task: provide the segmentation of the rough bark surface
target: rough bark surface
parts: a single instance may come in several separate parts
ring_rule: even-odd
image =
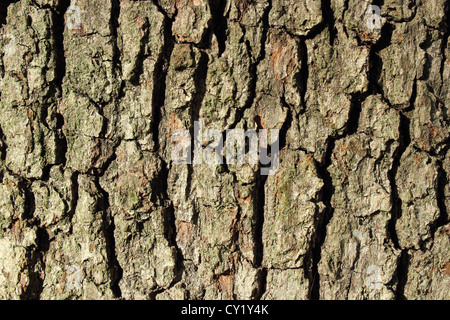
[[[450,0],[390,0],[369,2],[360,0],[22,0],[0,2],[0,299],[450,299],[450,227],[447,209],[450,205],[450,150],[448,108],[450,104]],[[202,119],[204,129],[280,129],[280,165],[276,175],[262,176],[259,165],[173,164],[171,135],[177,128],[193,131],[194,121]],[[381,29],[368,29],[367,9],[370,4],[381,6]],[[81,25],[70,31],[67,22],[69,5],[81,8]]]

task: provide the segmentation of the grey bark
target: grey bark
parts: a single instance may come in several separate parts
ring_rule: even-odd
[[[449,132],[450,79],[449,0],[389,0],[374,2],[381,7],[381,28],[371,29],[367,23],[369,2],[357,0],[160,0],[146,1],[116,0],[22,0],[1,2],[0,6],[0,299],[450,299],[450,227],[447,210],[450,205],[449,175],[450,171]],[[171,160],[172,133],[179,128],[193,132],[194,122],[201,119],[205,129],[280,129],[280,166],[276,175],[262,176],[259,164],[177,165]],[[80,25],[68,25],[70,4],[80,8]]]

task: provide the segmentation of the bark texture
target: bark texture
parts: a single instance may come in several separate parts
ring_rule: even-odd
[[[447,209],[450,205],[450,172],[449,129],[450,81],[449,0],[390,0],[369,2],[360,0],[77,0],[23,0],[1,2],[0,9],[0,299],[450,299],[450,227]],[[194,122],[202,118],[204,129],[280,129],[280,166],[276,175],[262,176],[259,165],[244,164],[202,165],[173,164],[171,134],[177,129],[193,130]],[[381,29],[369,29],[367,11],[370,4],[381,6]],[[69,5],[79,6],[81,25],[68,29]]]

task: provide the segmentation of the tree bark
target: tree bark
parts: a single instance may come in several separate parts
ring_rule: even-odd
[[[450,175],[449,128],[450,83],[449,0],[390,0],[369,2],[357,0],[141,0],[19,0],[0,3],[0,238],[0,299],[450,299],[450,227],[447,209],[450,205]],[[194,121],[202,121],[203,129],[279,130],[279,167],[276,174],[264,176],[260,164],[175,164],[171,156],[174,130],[185,129],[194,134]]]

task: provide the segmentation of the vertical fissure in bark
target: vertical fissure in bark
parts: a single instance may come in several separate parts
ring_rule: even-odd
[[[71,176],[70,180],[71,184],[71,190],[69,211],[68,211],[67,215],[70,222],[70,234],[73,234],[73,225],[72,221],[75,214],[78,202],[79,196],[79,186],[78,179],[79,173],[76,171],[74,171]]]
[[[394,153],[392,167],[388,172],[388,178],[390,182],[391,192],[391,217],[388,223],[388,232],[395,248],[402,250],[395,274],[397,281],[397,287],[395,293],[396,299],[404,299],[404,287],[406,283],[408,268],[408,261],[409,259],[408,250],[400,247],[395,225],[402,215],[402,200],[399,196],[396,181],[397,173],[401,160],[403,154],[411,142],[410,135],[410,119],[400,112],[400,121],[399,130],[400,136],[399,141],[399,145]]]
[[[439,218],[431,225],[433,237],[438,228],[448,223],[449,221],[449,217],[446,204],[446,198],[445,191],[446,187],[449,183],[449,173],[444,170],[442,160],[439,161],[437,192],[437,199],[439,211]],[[438,94],[442,96],[443,94],[442,89],[445,81],[444,74],[445,64],[449,62],[445,55],[450,34],[450,0],[445,1],[445,17],[442,21],[440,28],[445,31],[441,45],[441,65],[440,67],[441,83]],[[450,147],[450,138],[447,138],[442,145],[443,147],[439,153],[444,157],[445,157]],[[448,106],[442,105],[446,117],[448,117]]]
[[[391,43],[392,34],[394,29],[393,24],[385,23],[381,30],[381,35],[377,42],[371,46],[369,54],[369,70],[368,74],[369,86],[369,91],[373,94],[377,93],[382,95],[384,100],[385,99],[382,88],[379,83],[381,76],[383,65],[382,60],[378,53],[385,48],[387,48]]]
[[[414,79],[413,89],[410,100],[410,106],[403,111],[399,111],[400,117],[398,147],[394,152],[392,166],[388,173],[388,178],[391,190],[390,196],[391,200],[391,216],[387,226],[389,236],[395,248],[401,250],[401,254],[397,266],[395,273],[395,278],[397,281],[397,286],[395,292],[395,299],[405,299],[404,294],[404,289],[406,284],[409,262],[409,257],[408,250],[400,247],[398,236],[396,230],[396,224],[402,215],[402,200],[399,196],[398,189],[396,181],[397,173],[403,154],[411,143],[410,128],[410,120],[405,113],[413,110],[417,95],[417,79]],[[394,26],[386,22],[381,31],[381,37],[377,43],[372,47],[371,53],[371,67],[369,75],[370,83],[374,92],[381,94],[383,99],[388,105],[392,107],[390,103],[385,97],[384,93],[378,82],[381,76],[381,72],[383,64],[382,60],[377,53],[390,45]]]
[[[409,107],[402,112],[399,111],[400,120],[398,146],[394,152],[392,166],[388,173],[388,178],[391,190],[390,194],[391,202],[391,216],[387,226],[389,236],[395,248],[401,250],[401,254],[397,266],[395,273],[395,278],[397,282],[397,286],[395,292],[396,299],[404,299],[404,288],[406,284],[409,261],[409,255],[407,250],[400,247],[396,229],[396,223],[402,214],[402,201],[399,196],[396,181],[397,172],[399,167],[402,156],[411,142],[410,133],[410,120],[404,113],[413,110],[416,98],[417,82],[415,78]],[[395,26],[389,23],[385,23],[381,30],[381,35],[379,39],[371,48],[369,56],[370,57],[369,80],[369,91],[373,94],[380,94],[383,100],[391,107],[393,106],[386,98],[383,90],[379,83],[383,67],[383,62],[378,53],[385,48],[391,45],[391,39]],[[383,5],[382,1],[376,1],[375,5]]]
[[[425,61],[423,67],[423,71],[421,76],[418,80],[428,80],[429,78],[432,66],[432,62],[433,58],[427,51],[431,46],[433,42],[433,36],[431,32],[427,29],[426,33],[426,37],[424,41],[418,45],[424,51],[424,55]]]
[[[445,30],[443,36],[440,49],[442,58],[441,61],[440,71],[441,81],[442,81],[438,93],[441,94],[445,79],[444,78],[444,72],[445,64],[448,59],[446,57],[446,50],[450,33],[450,0],[445,1],[445,17],[442,21],[440,25],[440,30]]]
[[[115,71],[116,75],[121,73],[121,61],[120,56],[121,54],[118,41],[118,29],[120,24],[119,21],[121,8],[120,4],[121,0],[113,0],[111,8],[110,25],[110,29],[111,35],[113,42],[113,67]]]
[[[398,194],[398,188],[396,182],[396,178],[398,169],[400,165],[402,155],[405,151],[409,145],[411,141],[410,136],[410,119],[400,112],[400,120],[399,131],[400,135],[399,140],[399,145],[395,151],[394,151],[392,167],[388,172],[388,178],[390,182],[391,192],[391,202],[392,206],[391,213],[391,218],[389,221],[388,226],[389,234],[392,240],[394,245],[396,249],[401,249],[398,241],[398,237],[396,231],[396,224],[397,220],[401,218],[402,214],[402,201]]]
[[[266,194],[265,190],[267,178],[267,176],[259,175],[256,184],[256,191],[255,212],[254,247],[254,266],[260,269],[260,280],[259,291],[256,296],[260,299],[264,293],[266,288],[266,276],[263,275],[268,273],[262,265],[264,252],[263,237],[263,229],[265,217],[265,204]]]
[[[311,265],[308,269],[306,274],[310,282],[309,299],[314,300],[320,300],[320,275],[318,269],[318,265],[321,258],[321,252],[327,233],[327,227],[333,216],[334,210],[331,201],[335,189],[333,183],[328,167],[331,165],[331,159],[335,144],[337,138],[329,137],[327,143],[327,148],[323,163],[316,163],[316,167],[318,172],[319,178],[321,178],[324,184],[318,200],[322,202],[325,206],[324,210],[316,213],[320,216],[315,219],[316,227],[316,232],[312,242],[309,255],[310,255]]]
[[[115,228],[115,224],[114,217],[110,208],[110,204],[109,193],[100,185],[100,179],[104,174],[110,165],[116,158],[116,150],[118,143],[117,140],[112,147],[113,153],[102,166],[99,170],[93,170],[95,184],[97,189],[100,193],[101,197],[98,202],[99,209],[102,214],[103,224],[103,229],[106,245],[107,261],[110,277],[110,288],[115,298],[122,298],[122,293],[119,283],[123,275],[123,270],[117,258],[115,238],[114,234]],[[120,51],[118,43],[118,34],[120,11],[120,0],[114,0],[111,7],[110,24],[111,39],[113,43],[113,68],[116,76],[121,77],[121,68]],[[103,121],[101,131],[99,137],[106,138],[109,119],[104,114],[103,105],[99,106],[95,102],[91,101],[95,105],[98,112],[102,117]],[[123,80],[120,80],[121,84],[120,88],[123,88]],[[116,94],[112,100],[119,98]],[[118,94],[122,94],[119,90]],[[113,102],[118,103],[117,100]]]
[[[395,228],[396,221],[401,217],[401,208],[402,202],[398,195],[398,191],[395,179],[400,163],[401,158],[411,141],[410,136],[410,122],[408,117],[404,113],[399,112],[400,117],[398,146],[393,155],[393,160],[392,167],[388,172],[388,177],[391,189],[391,218],[388,224],[388,231],[395,248],[400,249]],[[383,62],[378,53],[382,50],[388,47],[391,43],[392,36],[395,26],[389,23],[385,23],[381,30],[381,35],[377,42],[371,48],[369,54],[369,71],[368,75],[369,85],[369,92],[372,94],[380,94],[383,100],[392,108],[391,104],[386,98],[383,90],[379,83],[383,67]],[[406,112],[414,107],[416,96],[416,78],[414,82],[413,92],[410,101],[410,105]],[[382,6],[384,1],[376,1],[375,5]]]
[[[67,140],[63,132],[63,128],[65,123],[64,118],[61,114],[57,113],[55,114],[56,122],[56,131],[55,142],[56,146],[55,155],[56,164],[60,164],[64,166],[65,166],[67,162],[67,158],[66,157],[68,149]]]
[[[164,43],[162,49],[155,66],[153,80],[152,114],[153,120],[151,126],[151,131],[153,134],[153,139],[155,144],[155,148],[161,155],[160,136],[160,131],[163,129],[158,125],[161,123],[164,110],[166,91],[167,70],[174,46],[174,42],[172,38],[172,20],[165,15],[163,23],[164,29]]]
[[[248,40],[245,41],[246,49],[247,53],[251,59],[255,60],[249,65],[248,72],[250,76],[250,80],[248,86],[248,90],[249,94],[243,106],[237,109],[236,115],[236,119],[234,123],[230,125],[230,129],[234,129],[236,126],[244,117],[245,110],[250,109],[254,103],[257,93],[256,87],[258,79],[257,69],[259,65],[265,58],[265,47],[269,29],[269,14],[272,8],[272,2],[273,1],[269,0],[262,17],[263,29],[260,41],[260,51],[258,55],[254,58],[253,48]]]
[[[369,94],[368,92],[360,93],[362,92],[358,92],[351,95],[351,105],[349,111],[348,119],[345,130],[346,134],[347,135],[351,135],[356,133],[358,129],[359,123],[360,114],[362,109],[362,104],[365,100]]]
[[[327,233],[327,227],[333,216],[334,210],[331,200],[335,190],[331,176],[328,168],[332,162],[331,160],[336,141],[356,133],[358,129],[360,115],[362,108],[362,104],[372,91],[369,90],[364,92],[356,92],[351,95],[351,105],[349,110],[347,122],[343,133],[331,136],[327,140],[327,147],[323,162],[315,162],[318,173],[324,184],[320,194],[319,200],[326,206],[323,211],[317,211],[315,221],[317,231],[312,241],[308,255],[309,257],[308,262],[305,266],[305,271],[310,283],[309,298],[312,300],[320,300],[320,275],[318,271],[318,264],[321,258],[321,252]]]
[[[0,161],[4,161],[6,160],[7,146],[6,142],[6,138],[3,133],[1,126],[0,129]]]
[[[398,260],[398,263],[396,271],[397,285],[395,292],[395,296],[396,300],[406,300],[406,298],[404,294],[405,290],[405,287],[407,283],[407,277],[409,265],[409,260],[410,258],[407,250],[402,250],[401,254]]]
[[[439,211],[439,215],[437,219],[430,225],[430,232],[433,239],[437,229],[445,225],[449,222],[448,213],[446,205],[445,189],[449,182],[447,173],[444,169],[441,159],[438,162],[438,172],[436,188],[436,193],[437,203]]]
[[[255,82],[257,79],[257,68],[260,62],[265,59],[266,53],[265,47],[266,41],[268,37],[268,33],[270,28],[269,20],[269,16],[270,12],[272,9],[272,0],[268,0],[268,4],[263,14],[262,19],[263,29],[261,37],[260,48],[260,52],[254,64],[254,66],[253,73],[249,73],[255,76]],[[255,83],[255,89],[256,87],[256,81]]]
[[[18,185],[19,190],[22,190],[24,197],[24,209],[23,220],[29,220],[33,219],[34,214],[35,210],[35,198],[33,193],[31,190],[31,183],[28,179],[20,178]]]
[[[331,176],[328,169],[332,162],[332,156],[335,145],[337,141],[357,132],[361,110],[361,105],[370,93],[370,91],[366,92],[357,92],[351,95],[351,105],[349,110],[348,119],[343,133],[328,137],[327,142],[327,148],[322,162],[315,162],[319,177],[322,179],[324,185],[320,193],[319,199],[325,206],[324,211],[317,210],[315,219],[316,231],[311,244],[308,255],[310,260],[305,267],[305,271],[310,283],[309,296],[310,300],[320,300],[320,275],[318,269],[318,265],[321,259],[322,248],[327,235],[327,227],[332,218],[334,213],[334,209],[331,202],[335,190]],[[335,26],[335,17],[331,5],[330,0],[322,0],[322,11],[325,25],[329,28],[330,36],[330,45],[333,46],[337,34],[337,30]],[[303,51],[303,58],[307,66],[307,48],[305,45]],[[305,82],[305,93],[307,88]]]
[[[266,191],[265,190],[268,176],[262,175],[259,169],[256,184],[256,194],[254,206],[255,214],[254,241],[254,257],[255,267],[259,268],[259,286],[258,291],[256,294],[256,299],[261,299],[266,290],[267,274],[267,270],[262,265],[264,253],[263,236],[263,230],[265,218]],[[257,73],[257,69],[260,63],[265,57],[266,53],[265,48],[269,30],[269,15],[272,8],[272,1],[268,0],[268,5],[265,10],[262,18],[263,26],[263,33],[261,37],[261,50],[254,63],[250,65],[249,73],[252,78],[249,89],[250,95],[245,107],[242,112],[247,108],[251,107],[256,97],[256,86],[258,78]],[[254,119],[259,129],[263,129],[258,119]],[[251,54],[251,48],[248,42],[249,53]]]
[[[48,234],[44,228],[38,227],[36,234],[36,246],[26,247],[26,268],[29,279],[29,282],[24,292],[20,296],[20,300],[35,300],[39,299],[43,289],[43,278],[38,266],[38,264],[43,262],[43,257],[48,250],[49,246],[49,238]],[[34,216],[36,207],[34,194],[31,189],[31,182],[21,178],[17,187],[23,192],[24,198],[24,213],[22,218],[23,224],[22,229],[26,228],[32,225],[39,225],[39,221]]]
[[[288,131],[291,129],[293,120],[293,111],[290,106],[286,103],[285,97],[281,97],[281,104],[283,108],[287,110],[286,118],[279,132],[278,142],[279,144],[279,150],[283,150],[287,145],[287,141]]]
[[[324,26],[327,26],[329,30],[330,36],[330,45],[332,46],[334,45],[334,41],[337,34],[337,30],[335,26],[335,17],[334,12],[331,8],[331,0],[322,0],[321,4],[321,8],[324,24]]]
[[[193,147],[197,142],[201,146],[203,145],[203,141],[195,141],[196,137],[200,137],[199,132],[195,132],[195,128],[194,123],[200,120],[200,111],[202,103],[206,93],[206,81],[208,69],[209,58],[207,53],[202,50],[200,51],[201,55],[197,67],[194,74],[195,92],[193,100],[189,107],[190,117],[191,122],[190,126],[191,144]],[[191,189],[191,180],[193,173],[194,168],[191,164],[188,167],[188,179],[186,188],[187,190],[187,194],[189,194]],[[191,159],[195,162],[195,148],[191,148]],[[201,157],[201,155],[196,155]]]
[[[180,247],[179,247],[176,239],[177,235],[175,211],[173,204],[169,196],[168,190],[169,170],[165,161],[162,161],[162,167],[157,176],[152,182],[152,190],[158,191],[158,199],[154,199],[154,202],[163,206],[163,221],[164,235],[168,242],[176,251],[175,264],[175,276],[168,288],[172,287],[177,283],[181,281],[185,269],[184,262],[184,258]],[[154,296],[163,291],[165,289],[161,289],[162,291],[158,291],[154,293]]]
[[[142,38],[141,39],[139,47],[139,51],[136,58],[137,62],[134,70],[132,75],[130,79],[130,83],[135,86],[139,86],[140,84],[140,78],[144,71],[144,62],[146,58],[145,53],[147,44],[149,41],[150,30],[149,29],[149,21],[147,17],[146,16],[144,26],[142,27],[144,30],[144,34]]]
[[[26,256],[27,264],[25,268],[27,272],[29,278],[29,282],[24,292],[20,296],[20,300],[39,300],[41,294],[43,289],[43,281],[40,273],[36,271],[35,267],[40,259],[40,255],[37,248],[27,248]],[[39,232],[41,229],[38,229]]]
[[[152,126],[151,130],[156,150],[160,156],[162,164],[162,168],[153,182],[155,185],[153,189],[160,192],[159,197],[164,203],[168,206],[164,209],[163,216],[164,234],[169,244],[175,248],[177,254],[175,264],[175,277],[170,286],[172,286],[181,280],[184,269],[183,256],[181,250],[178,246],[176,239],[177,235],[175,212],[172,201],[170,198],[168,190],[169,168],[169,164],[164,160],[162,147],[166,147],[160,145],[160,136],[162,128],[159,125],[162,121],[163,116],[165,109],[166,86],[168,67],[174,46],[174,42],[172,36],[172,21],[162,9],[158,6],[158,10],[163,13],[164,17],[163,25],[164,31],[164,41],[161,52],[156,63],[153,79],[154,87],[153,85],[152,116]],[[159,292],[154,292],[151,296],[153,300]]]
[[[258,275],[258,287],[253,290],[252,294],[252,298],[255,300],[261,300],[267,288],[267,276],[268,272],[267,268],[260,267]]]
[[[54,16],[54,23],[52,27],[55,42],[54,47],[55,51],[54,52],[56,60],[55,67],[55,85],[62,95],[62,86],[63,80],[66,74],[66,67],[65,50],[64,41],[65,19],[64,15],[70,5],[70,0],[61,1],[56,13]]]
[[[264,250],[263,237],[263,231],[265,218],[266,198],[266,183],[269,176],[261,174],[261,164],[257,173],[256,188],[256,193],[254,205],[255,218],[254,235],[254,266],[259,269],[259,282],[258,289],[255,293],[255,297],[258,301],[264,294],[266,289],[267,273],[267,269],[263,265]],[[263,129],[261,122],[258,116],[255,121],[259,130]],[[286,121],[283,127],[286,127]],[[280,144],[280,151],[282,148]]]
[[[225,15],[225,9],[228,1],[214,0],[208,0],[211,12],[212,18],[212,31],[217,38],[219,50],[218,55],[219,59],[226,48],[227,33],[228,27],[227,19]]]
[[[168,19],[172,20],[172,16],[167,13],[160,4],[158,0],[151,0],[152,3],[157,7],[158,11],[164,15],[164,17],[168,18]],[[176,15],[176,11],[174,15],[175,17]],[[175,8],[176,10],[176,5]],[[172,3],[174,3],[173,1]]]
[[[33,253],[31,257],[31,269],[29,273],[30,275],[30,282],[29,289],[27,293],[28,298],[35,299],[39,299],[43,291],[44,277],[41,272],[36,269],[39,262],[43,270],[45,270],[45,256],[49,249],[50,245],[50,237],[47,231],[44,227],[38,227],[36,235],[37,235],[36,244],[37,242],[37,247]]]
[[[115,298],[121,298],[122,295],[119,283],[122,278],[123,270],[118,261],[116,253],[116,249],[114,233],[115,227],[114,218],[111,212],[110,208],[109,193],[102,188],[99,182],[99,176],[95,176],[95,184],[98,191],[100,192],[101,196],[98,202],[99,209],[102,214],[103,226],[103,231],[105,239],[106,244],[107,262],[111,281],[110,288]]]
[[[263,238],[263,231],[265,218],[266,200],[266,183],[269,176],[261,175],[260,170],[256,183],[256,193],[254,205],[255,215],[254,244],[254,266],[259,269],[258,280],[258,287],[252,296],[257,300],[261,299],[266,290],[267,282],[267,268],[263,266],[264,249]],[[293,118],[292,111],[282,96],[281,102],[284,108],[288,109],[286,119],[281,128],[279,134],[279,150],[283,150],[286,146],[287,142],[286,139],[288,130],[291,128]],[[263,128],[260,120],[258,116],[255,120],[259,130]],[[267,155],[272,153],[271,146]]]
[[[64,15],[70,5],[70,0],[64,0],[60,2],[56,15],[54,13],[54,18],[53,33],[55,41],[54,47],[55,49],[54,53],[56,62],[55,69],[55,74],[54,89],[57,93],[57,98],[62,97],[62,86],[64,78],[66,74],[66,65],[64,41],[64,34],[65,26]],[[65,166],[67,161],[66,156],[68,149],[67,140],[64,134],[63,129],[65,123],[64,118],[57,110],[54,115],[56,119],[56,163],[61,164]]]
[[[241,223],[242,211],[240,206],[237,206],[237,211],[236,216],[233,223],[232,233],[231,240],[231,251],[234,252],[240,252],[239,243],[239,236],[241,229]]]
[[[263,258],[263,242],[262,238],[263,228],[265,216],[265,204],[266,196],[265,189],[267,178],[267,176],[260,174],[260,170],[258,170],[258,175],[256,183],[255,212],[255,228],[254,235],[255,233],[254,242],[254,253],[255,259],[254,259],[256,267],[261,267]],[[261,127],[257,130],[262,129]]]
[[[351,95],[351,106],[349,110],[348,118],[344,132],[336,136],[329,136],[327,143],[327,147],[324,158],[322,163],[315,162],[319,177],[322,179],[324,185],[320,193],[319,200],[326,206],[323,211],[317,211],[315,220],[316,228],[316,232],[311,244],[309,255],[309,261],[305,267],[305,271],[310,283],[309,299],[314,300],[320,300],[320,275],[317,268],[321,258],[321,252],[327,233],[327,227],[333,216],[334,210],[331,201],[335,190],[331,176],[328,169],[332,162],[332,156],[336,141],[344,138],[357,132],[362,103],[370,93],[368,92],[358,92]]]
[[[297,84],[298,86],[301,99],[301,104],[302,104],[301,108],[303,111],[306,107],[306,103],[305,98],[307,90],[308,79],[309,75],[308,56],[308,51],[306,43],[303,39],[302,41],[299,42],[299,55],[301,63],[301,69],[297,79]]]

